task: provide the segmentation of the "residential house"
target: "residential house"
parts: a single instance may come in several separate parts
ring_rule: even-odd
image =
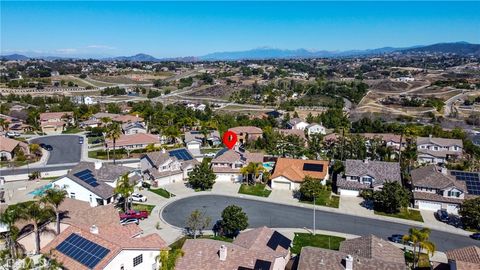
[[[93,163],[89,162],[81,162],[69,171],[65,176],[61,177],[53,182],[53,186],[66,190],[69,197],[73,199],[89,202],[91,206],[104,205],[113,203],[115,199],[115,194],[114,189],[116,186],[118,179],[128,173],[129,178],[132,183],[141,180],[141,176],[135,173],[132,168],[105,163],[97,162]]]
[[[480,269],[480,247],[476,246],[470,246],[466,247],[452,250],[446,251],[446,255],[448,260],[449,270],[476,270]]]
[[[97,103],[94,99],[93,97],[87,96],[72,96],[72,102],[79,104],[92,105]]]
[[[351,160],[347,159],[345,162],[345,168],[344,177],[338,178],[336,184],[338,193],[341,195],[354,196],[359,196],[360,191],[368,189],[378,190],[382,188],[384,183],[396,181],[402,184],[401,179],[401,172],[399,162],[390,162],[362,160]]]
[[[28,144],[23,142],[8,138],[4,137],[0,137],[0,160],[2,161],[7,160],[7,161],[11,160],[15,157],[15,153],[16,149],[23,151],[23,153],[27,155],[30,153]]]
[[[323,125],[315,123],[311,123],[313,124],[309,124],[305,129],[309,137],[310,136],[316,134],[326,135],[326,129]]]
[[[182,148],[167,151],[164,149],[161,151],[148,153],[141,158],[140,163],[141,170],[145,177],[151,181],[154,186],[159,186],[176,182],[181,182],[188,178],[188,174],[199,163],[187,149]]]
[[[248,141],[254,141],[261,137],[262,137],[263,133],[262,129],[252,126],[237,126],[239,127],[230,128],[229,131],[231,131],[237,134],[237,138],[239,143],[242,144],[247,142]]]
[[[329,176],[328,170],[329,168],[329,162],[322,160],[307,160],[287,158],[278,158],[278,159],[275,165],[274,171],[271,177],[271,189],[298,190],[303,182],[306,176],[312,177],[325,184]]]
[[[305,143],[305,144],[307,143],[307,139],[304,131],[299,129],[274,129],[277,131],[282,135],[285,136],[294,135],[292,136],[297,136],[302,139]]]
[[[278,232],[266,227],[263,227],[240,233],[232,243],[217,240],[207,239],[187,239],[182,248],[184,255],[176,261],[175,269],[180,270],[189,270],[194,269],[201,270],[224,269],[244,269],[273,270],[284,270],[291,255],[289,250],[291,242],[288,238]]]
[[[136,133],[138,134],[125,135],[121,135],[115,142],[115,149],[125,149],[128,151],[138,149],[142,149],[152,144],[156,147],[161,146],[160,140],[158,135],[149,134],[145,133]],[[105,146],[107,150],[113,149],[113,140],[107,139],[105,143]]]
[[[406,147],[406,140],[401,138],[401,135],[394,134],[390,133],[362,133],[361,136],[368,140],[376,139],[377,138],[381,140],[386,146],[398,151],[400,148],[400,144],[402,148]]]
[[[263,162],[264,155],[261,153],[252,153],[245,150],[241,150],[237,147],[231,150],[226,148],[218,152],[216,156],[212,159],[211,163],[211,167],[213,171],[217,176],[216,181],[224,181],[239,182],[243,180],[243,176],[240,171],[243,167],[248,165],[251,162],[259,163]]]
[[[416,142],[417,146],[417,161],[420,163],[430,163],[434,164],[445,163],[450,160],[454,160],[462,157],[463,149],[463,144],[462,140],[456,139],[434,138],[431,136],[427,137],[418,137]]]
[[[339,251],[313,247],[303,247],[300,253],[297,270],[369,270],[373,269],[378,270],[403,270],[407,269],[403,250],[384,240],[373,235],[369,235],[353,239],[345,240],[340,243]]]
[[[147,133],[147,129],[143,123],[141,122],[128,122],[121,125],[123,134],[128,135],[136,134],[141,133]]]
[[[45,113],[40,113],[40,125],[42,132],[48,135],[53,134],[58,134],[62,133],[65,129],[67,125],[74,125],[73,112],[49,112]]]
[[[145,120],[137,115],[126,115],[107,113],[97,113],[93,115],[87,120],[82,122],[81,125],[85,127],[97,127],[102,125],[102,119],[107,118],[108,118],[115,122],[118,122],[122,124],[133,122],[133,123],[138,122],[144,125],[145,125],[144,121]]]
[[[300,118],[292,118],[291,120],[287,122],[287,128],[292,129],[294,129],[305,130],[308,125],[309,127],[309,123],[308,123],[304,121]]]
[[[431,165],[416,169],[411,172],[411,177],[414,201],[415,208],[426,210],[436,211],[440,209],[445,209],[450,213],[457,214],[460,206],[464,199],[467,192],[465,182],[459,181],[454,177],[448,174],[447,169],[434,165]]]
[[[221,140],[219,132],[216,130],[212,130],[205,133],[205,134],[200,131],[193,131],[185,132],[185,139],[184,141],[186,146],[188,150],[197,155],[200,155],[200,149],[203,145],[204,141],[208,146],[214,147],[218,146],[221,144]]]
[[[169,249],[164,240],[157,234],[144,235],[142,230],[137,224],[119,225],[118,212],[113,206],[102,206],[86,209],[84,205],[72,205],[66,212],[68,227],[62,228],[61,233],[42,247],[41,252],[44,256],[52,258],[62,264],[62,268],[79,270],[100,269],[116,270],[121,269],[157,269],[159,250]],[[61,205],[66,204],[71,204],[67,201]]]

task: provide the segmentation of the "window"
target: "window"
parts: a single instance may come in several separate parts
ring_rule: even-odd
[[[75,193],[73,192],[70,193],[70,198],[75,199]]]
[[[135,267],[143,262],[143,254],[138,255],[137,257],[133,258],[133,266]]]

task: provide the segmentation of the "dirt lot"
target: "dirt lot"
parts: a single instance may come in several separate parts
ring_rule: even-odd
[[[94,80],[108,83],[125,84],[141,84],[152,83],[148,81],[136,80],[127,77],[123,75],[119,75],[121,76],[89,76]]]

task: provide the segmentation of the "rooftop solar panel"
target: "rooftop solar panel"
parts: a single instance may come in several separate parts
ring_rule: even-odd
[[[468,193],[471,194],[476,195],[480,195],[480,180],[479,173],[477,172],[469,172],[455,171],[451,171],[451,175],[456,177],[457,180],[464,181],[466,185]]]
[[[180,160],[184,160],[185,161],[193,159],[193,158],[190,154],[186,149],[176,149],[178,150],[173,150],[169,151],[169,155],[173,157],[175,157]]]
[[[323,172],[324,167],[323,164],[317,164],[309,163],[305,163],[303,166],[303,170],[306,171]]]
[[[86,183],[92,186],[93,187],[95,187],[99,185],[96,178],[95,178],[90,170],[86,169],[86,170],[81,171],[74,174],[74,175]]]
[[[97,244],[78,235],[73,233],[68,237],[55,248],[60,252],[91,269],[95,267],[110,251],[110,250]]]

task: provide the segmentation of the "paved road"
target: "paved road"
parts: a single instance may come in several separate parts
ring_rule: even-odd
[[[50,155],[47,162],[47,165],[61,164],[68,163],[76,163],[80,162],[81,158],[81,146],[79,143],[79,136],[73,135],[59,135],[55,136],[49,136],[37,138],[32,140],[31,142],[38,144],[42,143],[53,146],[53,151],[50,151]]]
[[[277,204],[253,200],[215,195],[200,195],[177,200],[166,206],[163,211],[162,216],[165,221],[177,227],[185,227],[185,221],[187,217],[193,210],[198,209],[203,211],[215,221],[220,219],[221,212],[226,206],[234,204],[242,207],[249,217],[249,227],[253,227],[266,226],[274,228],[311,228],[313,220],[312,209]],[[410,226],[391,222],[317,210],[316,221],[316,225],[317,229],[360,235],[374,234],[385,239],[389,236],[398,233],[407,233]],[[442,251],[472,245],[478,245],[479,242],[464,236],[437,231],[432,231],[431,236],[431,240],[436,244],[437,250]]]

